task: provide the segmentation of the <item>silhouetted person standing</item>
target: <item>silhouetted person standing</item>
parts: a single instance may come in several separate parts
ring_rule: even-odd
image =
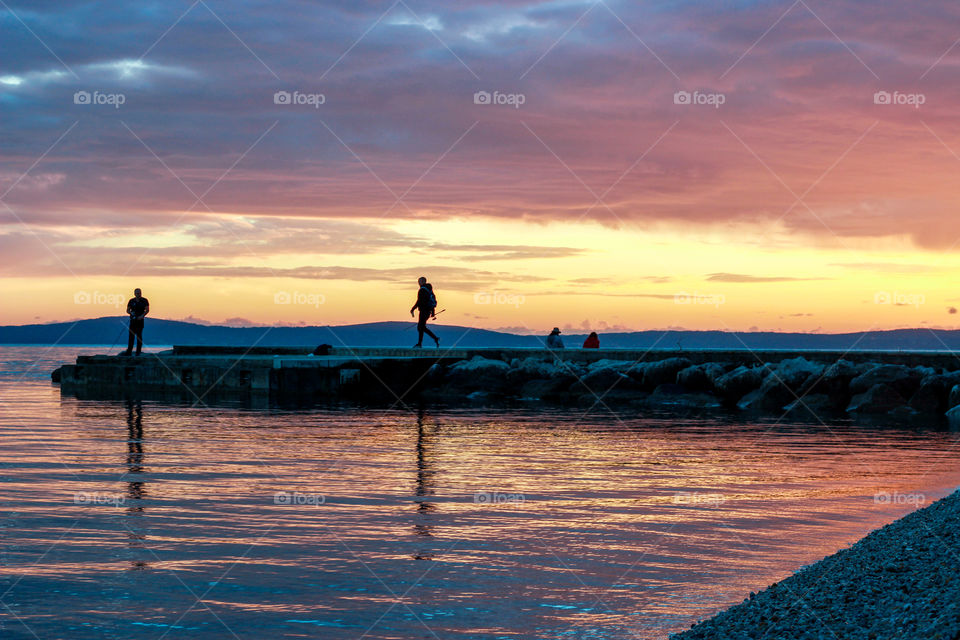
[[[432,290],[432,286],[428,284],[425,277],[419,277],[418,282],[419,288],[416,301],[410,311],[412,317],[414,314],[415,310],[419,310],[419,315],[417,327],[418,333],[418,342],[413,348],[418,348],[422,347],[422,341],[425,333],[431,337],[435,342],[437,347],[439,347],[439,338],[426,326],[427,320],[431,317],[435,318],[436,298]]]
[[[136,340],[136,355],[141,355],[143,341],[142,336],[144,325],[144,318],[149,312],[149,301],[141,295],[141,289],[137,288],[134,292],[134,297],[129,300],[126,308],[126,312],[130,317],[128,345],[127,349],[124,355],[129,356],[132,354],[135,340]]]

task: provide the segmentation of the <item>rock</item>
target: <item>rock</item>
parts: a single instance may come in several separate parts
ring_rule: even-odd
[[[910,399],[909,404],[911,408],[920,413],[935,415],[942,415],[948,407],[948,398],[951,388],[956,385],[952,376],[932,375],[924,378],[919,387]]]
[[[714,386],[718,395],[722,401],[729,405],[734,404],[747,393],[759,387],[762,382],[762,375],[759,369],[741,366],[736,369],[721,376],[714,381]]]
[[[614,388],[621,390],[639,389],[640,385],[630,376],[614,367],[606,367],[590,371],[573,383],[572,391],[585,390],[601,395]]]
[[[901,397],[909,397],[917,390],[924,375],[922,371],[901,365],[889,365],[876,366],[851,380],[849,389],[852,394],[861,394],[879,384],[885,384],[893,388]]]
[[[891,385],[880,383],[874,385],[864,392],[854,396],[845,411],[852,413],[874,414],[888,413],[894,409],[905,405],[906,401]]]
[[[644,368],[643,382],[643,386],[649,389],[653,389],[662,384],[673,384],[677,382],[677,376],[680,371],[689,367],[692,363],[689,359],[680,357],[676,357],[647,363]]]
[[[785,360],[774,367],[772,367],[759,388],[749,393],[741,399],[738,405],[742,409],[765,410],[779,410],[800,397],[800,389],[811,376],[819,376],[823,370],[823,366],[812,363],[801,357]]]
[[[58,367],[58,368],[54,370],[51,374],[51,380],[53,383],[57,383],[61,382],[61,378],[62,368]]]
[[[437,386],[443,384],[446,380],[446,370],[444,366],[436,362],[435,364],[431,365],[424,377],[424,383],[430,386]]]
[[[781,409],[795,397],[773,377],[769,376],[763,383],[761,387],[748,393],[737,402],[737,407],[746,410],[762,410],[776,411]]]
[[[676,384],[663,384],[658,386],[650,396],[646,399],[645,404],[652,406],[662,406],[709,409],[721,407],[720,401],[715,396],[705,393],[691,392],[687,387]]]
[[[621,372],[626,373],[633,368],[640,364],[634,361],[628,360],[601,359],[590,363],[587,367],[587,371],[592,372],[604,369],[610,369]]]
[[[960,384],[958,384],[953,386],[950,390],[948,397],[948,406],[952,408],[960,405]]]
[[[681,385],[690,391],[709,391],[713,389],[715,380],[724,374],[724,366],[718,363],[707,363],[699,365],[694,365],[686,368],[678,372],[677,377],[677,384]]]
[[[446,378],[447,384],[467,390],[476,390],[493,391],[505,388],[507,381],[507,374],[510,368],[506,362],[484,358],[480,356],[475,356],[471,359],[458,362],[450,366],[447,371]]]
[[[809,394],[824,394],[831,398],[833,406],[842,409],[849,403],[850,396],[849,385],[851,380],[873,367],[874,365],[860,365],[841,359],[825,368],[820,376],[811,376],[804,384],[800,391],[801,396]]]
[[[812,420],[819,422],[823,421],[822,415],[833,413],[838,410],[835,399],[824,393],[814,393],[803,396],[801,400],[795,400],[784,407],[791,419]]]
[[[774,372],[783,384],[797,392],[812,375],[815,378],[820,377],[824,372],[824,366],[816,363],[812,363],[802,357],[790,359],[786,359],[780,362],[775,369]]]
[[[521,359],[514,359],[510,362],[510,366],[507,375],[507,380],[511,386],[522,386],[525,382],[536,379],[543,379],[555,377],[562,375],[562,370],[556,361],[550,361],[532,357]]]
[[[450,373],[460,372],[475,373],[486,373],[491,371],[495,371],[501,373],[505,372],[509,369],[509,365],[505,362],[501,360],[489,359],[478,355],[468,360],[465,360],[454,363],[449,369]]]
[[[955,429],[960,427],[960,405],[953,407],[946,412],[946,417],[951,427]]]
[[[576,379],[571,376],[567,377],[561,376],[557,376],[547,379],[537,379],[526,382],[522,387],[519,394],[522,399],[533,400],[560,400],[569,397],[568,390],[570,386]]]

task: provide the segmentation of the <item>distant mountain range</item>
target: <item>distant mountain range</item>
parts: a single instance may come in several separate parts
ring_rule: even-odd
[[[904,350],[960,350],[960,330],[901,329],[840,334],[700,331],[645,331],[601,334],[601,346],[607,348],[719,349]],[[311,346],[325,343],[335,346],[410,346],[417,340],[413,322],[387,322],[334,326],[286,327],[244,327],[211,326],[172,320],[148,319],[144,337],[146,345]],[[126,347],[125,318],[105,317],[73,322],[11,326],[0,326],[0,344],[112,345]],[[433,325],[444,346],[483,347],[537,347],[542,345],[542,337],[523,335],[459,326]],[[583,334],[563,335],[567,347],[579,347],[585,338]]]

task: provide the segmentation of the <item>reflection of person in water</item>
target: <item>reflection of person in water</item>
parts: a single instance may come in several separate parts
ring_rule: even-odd
[[[424,419],[424,408],[420,407],[417,418],[417,441],[416,450],[417,456],[416,497],[415,501],[417,505],[417,522],[414,526],[414,532],[417,536],[432,537],[431,526],[426,523],[430,513],[437,509],[437,505],[422,498],[433,495],[433,490],[430,486],[430,481],[435,472],[429,467],[427,456],[428,455]],[[432,555],[428,553],[418,553],[414,555],[414,559],[432,559]]]
[[[127,489],[126,493],[127,503],[126,510],[128,514],[139,514],[143,512],[142,500],[145,494],[145,485],[141,477],[144,471],[143,466],[144,457],[143,440],[143,407],[140,401],[127,400],[127,446],[126,469],[124,475],[127,480]],[[145,536],[128,529],[127,534],[129,548],[143,548]],[[137,570],[149,567],[148,563],[141,561],[131,560],[131,566]]]
[[[127,400],[127,416],[128,438],[127,446],[128,452],[126,461],[127,467],[125,476],[133,475],[136,477],[143,473],[143,430],[142,421],[143,413],[141,401]],[[136,501],[142,499],[144,492],[143,482],[139,480],[128,480],[127,498]],[[134,508],[139,512],[143,508],[137,504],[133,504],[128,508]]]

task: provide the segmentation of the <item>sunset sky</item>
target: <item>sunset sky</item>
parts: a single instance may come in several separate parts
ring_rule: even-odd
[[[419,274],[435,283],[444,322],[533,333],[559,327],[605,331],[667,328],[840,332],[913,326],[955,328],[958,323],[960,250],[960,5],[949,2],[688,2],[471,0],[328,1],[172,0],[136,3],[3,0],[0,5],[0,325],[117,315],[136,285],[151,300],[153,317],[247,324],[331,324],[408,319]]]

